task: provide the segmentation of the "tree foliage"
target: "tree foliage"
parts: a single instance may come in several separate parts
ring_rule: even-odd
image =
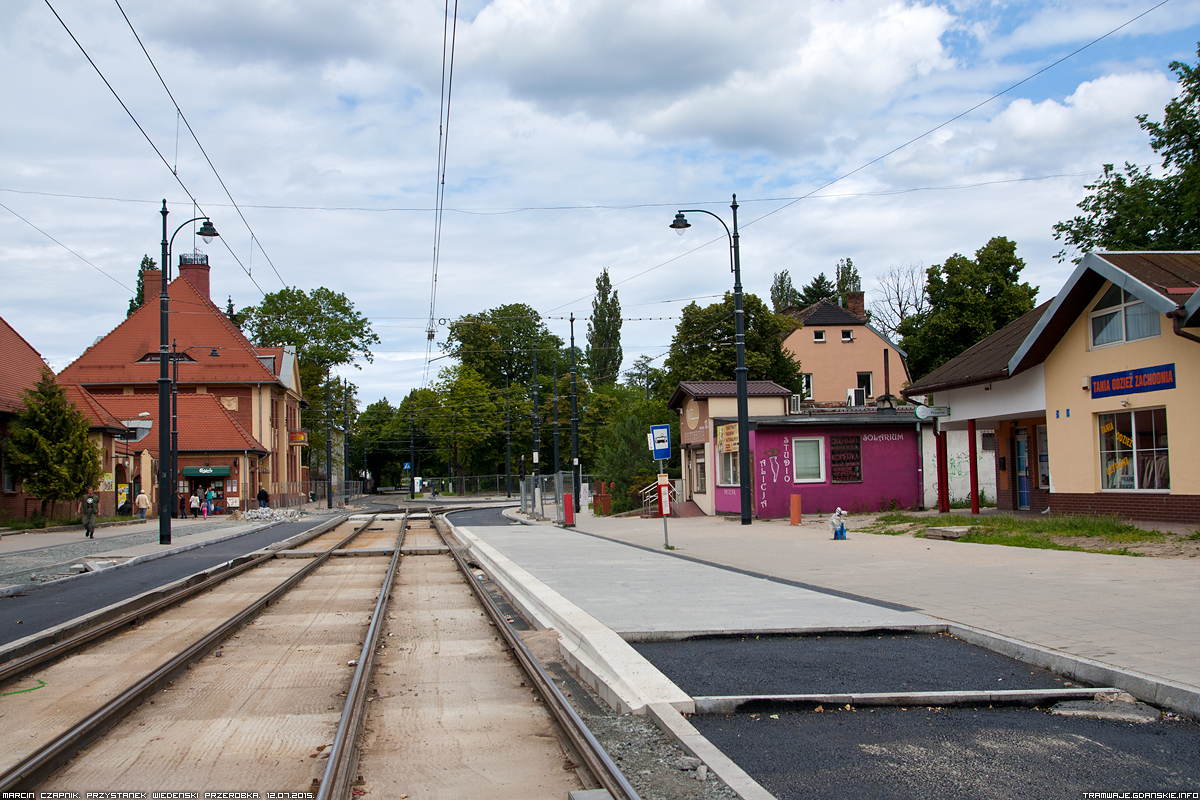
[[[44,517],[47,503],[74,499],[82,495],[88,487],[95,487],[100,479],[102,467],[99,452],[88,436],[88,421],[71,402],[48,368],[33,388],[26,391],[24,406],[10,427],[10,437],[6,443],[6,460],[16,477],[22,480],[24,491],[40,499]]]
[[[1140,127],[1149,134],[1151,147],[1162,159],[1162,177],[1155,177],[1153,171],[1127,162],[1121,172],[1111,164],[1105,164],[1100,179],[1085,187],[1090,193],[1077,205],[1084,213],[1054,225],[1055,238],[1067,244],[1057,255],[1060,262],[1070,257],[1076,264],[1085,252],[1093,250],[1200,250],[1200,64],[1195,67],[1176,61],[1169,66],[1179,77],[1181,93],[1166,105],[1162,123],[1151,122],[1146,114],[1136,116]]]
[[[483,312],[462,317],[449,325],[447,340],[441,347],[444,353],[457,359],[459,363],[472,369],[486,382],[495,387],[504,387],[508,377],[517,385],[531,383],[533,375],[534,349],[538,351],[538,371],[548,376],[552,370],[552,358],[561,357],[562,340],[550,332],[532,307],[519,303],[503,305]],[[559,365],[559,373],[565,372],[564,362]]]
[[[1018,281],[1025,262],[1016,255],[1016,244],[1003,237],[994,237],[976,252],[973,260],[956,253],[940,265],[933,265],[927,271],[928,311],[906,317],[896,328],[902,337],[901,348],[907,351],[909,367],[914,380],[924,376],[968,348],[1033,309],[1038,288]]]
[[[789,271],[785,269],[781,273],[774,273],[770,293],[772,310],[776,313],[782,313],[792,306],[800,306],[800,294],[794,287]]]
[[[693,302],[684,308],[665,364],[672,384],[682,381],[719,380],[736,380],[736,366],[734,296],[727,292],[723,301],[703,308]],[[783,347],[783,339],[797,327],[795,320],[790,317],[772,312],[755,294],[744,294],[745,357],[749,380],[771,380],[799,392],[801,375],[800,366]]]
[[[837,287],[827,277],[823,271],[801,289],[797,305],[802,308],[806,308],[823,300],[832,300],[836,302],[837,294]]]
[[[847,307],[847,295],[851,292],[861,292],[861,278],[850,257],[838,261],[835,268],[835,281],[837,302],[843,307]]]
[[[260,304],[242,310],[244,329],[255,346],[295,346],[297,353],[303,388],[315,397],[326,373],[334,367],[350,364],[359,358],[373,362],[372,346],[381,342],[366,317],[355,310],[354,305],[344,294],[322,287],[306,292],[293,286],[266,295]]]
[[[439,381],[431,387],[437,402],[436,412],[427,418],[425,427],[437,446],[444,448],[450,469],[462,480],[466,475],[465,469],[471,458],[485,443],[487,438],[495,432],[502,418],[502,411],[497,408],[493,390],[473,368],[462,365],[444,368],[439,375]]]
[[[136,282],[136,289],[134,295],[130,300],[127,312],[127,318],[131,315],[144,304],[144,273],[148,270],[152,270],[156,269],[156,262],[147,255],[143,255],[138,271]]]
[[[622,325],[621,310],[617,290],[614,291],[606,268],[596,279],[596,293],[593,299],[591,317],[588,322],[586,337],[587,344],[584,356],[588,376],[594,385],[613,385],[618,378],[623,358],[620,333]]]

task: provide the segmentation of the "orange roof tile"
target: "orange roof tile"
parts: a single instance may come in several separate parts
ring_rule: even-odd
[[[124,433],[127,427],[123,422],[111,413],[92,395],[80,386],[73,384],[66,384],[62,387],[68,398],[88,421],[90,429],[102,428]]]
[[[49,370],[48,366],[37,351],[4,320],[0,317],[0,411],[16,412],[23,407],[25,391],[32,388],[41,377],[42,370]]]
[[[263,454],[270,452],[248,432],[220,403],[216,395],[187,393],[178,395],[179,452],[234,452],[249,451]],[[144,394],[140,395],[94,395],[95,400],[119,420],[149,419],[152,423],[151,433],[138,442],[118,443],[118,449],[136,453],[148,449],[153,457],[158,457],[158,399],[156,395]],[[148,416],[138,417],[144,411]]]
[[[179,380],[181,384],[196,385],[231,383],[279,383],[279,378],[260,361],[258,352],[222,311],[185,279],[177,278],[169,284],[170,306],[170,334],[182,356],[179,362]],[[60,381],[88,386],[155,384],[159,375],[158,351],[160,342],[158,288],[153,280],[146,280],[146,302],[129,317],[87,350],[59,374]],[[217,356],[210,355],[215,347]]]

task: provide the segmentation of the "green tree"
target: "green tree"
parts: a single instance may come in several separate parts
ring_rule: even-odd
[[[929,308],[923,313],[909,316],[896,327],[902,337],[901,348],[907,351],[909,368],[914,380],[924,376],[968,348],[1033,309],[1038,288],[1018,281],[1025,264],[1016,254],[1016,244],[1003,237],[994,237],[976,252],[974,260],[956,253],[940,265],[933,265],[927,271],[926,291]]]
[[[672,385],[682,381],[718,380],[736,380],[736,366],[734,299],[732,293],[726,293],[724,301],[702,308],[694,302],[684,308],[665,365]],[[745,341],[745,357],[749,380],[771,380],[799,392],[801,374],[800,366],[783,347],[783,341],[798,325],[790,316],[773,313],[756,295],[747,294],[743,297]]]
[[[794,287],[789,273],[786,269],[781,272],[774,274],[770,291],[772,310],[776,313],[782,313],[791,306],[800,306],[800,294]]]
[[[654,399],[646,400],[640,387],[611,387],[604,390],[605,404],[609,409],[609,421],[598,431],[596,454],[592,463],[597,477],[604,482],[615,482],[613,510],[618,512],[640,507],[641,491],[656,480],[657,466],[647,446],[647,434],[653,424],[673,424],[672,441],[678,441],[678,416],[667,409],[665,404]],[[678,476],[678,457],[673,457],[671,467],[666,470]]]
[[[133,297],[130,300],[127,312],[127,318],[131,315],[144,304],[144,274],[148,269],[152,270],[156,269],[156,262],[147,255],[144,255],[139,266],[136,283],[136,290]]]
[[[562,360],[562,340],[550,332],[532,307],[525,304],[508,304],[477,314],[468,315],[450,323],[446,342],[441,345],[442,351],[472,369],[490,385],[502,389],[506,384],[506,377],[511,378],[514,385],[529,385],[533,375],[533,351],[537,347],[539,382],[551,374],[555,356],[560,359],[559,372],[566,372],[566,362]]]
[[[1076,264],[1085,252],[1093,250],[1200,250],[1200,69],[1174,60],[1170,66],[1179,78],[1181,93],[1166,105],[1162,123],[1150,122],[1146,113],[1137,116],[1140,127],[1149,134],[1151,147],[1162,159],[1162,177],[1154,177],[1152,170],[1126,162],[1123,171],[1115,170],[1112,164],[1104,164],[1101,178],[1085,187],[1090,193],[1077,205],[1084,213],[1054,225],[1055,238],[1068,245],[1056,255],[1060,262],[1070,257]]]
[[[646,355],[642,355],[637,358],[628,370],[624,374],[626,378],[625,385],[633,390],[645,392],[646,399],[659,396],[666,384],[664,371],[652,365],[653,359]],[[664,404],[667,398],[662,396]]]
[[[587,343],[584,356],[588,377],[596,385],[613,385],[618,378],[623,358],[620,333],[622,325],[621,310],[617,291],[613,290],[606,268],[596,280],[596,293],[592,302],[592,313],[587,325],[586,339]]]
[[[835,270],[836,297],[838,302],[843,308],[847,306],[847,293],[861,291],[861,278],[851,259],[847,257],[838,261]]]
[[[459,477],[460,494],[463,490],[466,467],[503,422],[503,410],[497,408],[493,389],[472,367],[458,365],[441,370],[439,375],[440,380],[431,387],[438,403],[437,411],[425,424],[437,445],[444,449],[450,469]]]
[[[89,486],[95,487],[100,479],[102,466],[98,449],[89,439],[87,420],[69,399],[48,368],[34,387],[25,393],[24,406],[10,426],[10,437],[5,445],[6,460],[16,477],[22,480],[24,491],[42,500],[42,517],[46,515],[48,503],[72,500],[82,495]]]
[[[801,308],[806,308],[823,300],[837,300],[837,287],[826,276],[822,271],[808,284],[804,286],[800,293],[797,304]]]

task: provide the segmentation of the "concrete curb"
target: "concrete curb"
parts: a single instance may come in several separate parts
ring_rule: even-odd
[[[72,619],[53,627],[42,630],[0,647],[0,664],[19,657],[127,612],[148,605],[178,587],[202,580],[236,565],[240,561],[250,558],[253,554],[247,554],[170,582]],[[342,520],[336,518],[283,541],[313,538],[336,526]],[[279,522],[259,528],[264,530]],[[275,546],[271,547],[258,552],[266,552]],[[81,576],[70,576],[67,580]]]
[[[0,531],[0,537],[7,536],[30,534],[38,534],[62,532],[81,531],[85,530],[85,525],[77,525],[57,526],[46,528],[17,529]],[[145,524],[151,520],[136,519],[132,520],[99,523],[95,524],[96,529]]]
[[[519,511],[514,506],[507,506],[502,508],[502,515],[508,519],[526,526],[537,526],[545,523],[539,523],[538,521],[525,519],[519,516]]]
[[[273,521],[254,528],[220,537],[173,547],[171,549],[135,557],[126,561],[96,572],[86,572],[68,576],[44,583],[34,584],[22,584],[0,587],[0,598],[23,594],[45,587],[57,585],[91,575],[109,572],[111,570],[151,561],[171,555],[223,542],[262,531],[283,523],[283,521]]]
[[[1180,714],[1195,720],[1200,720],[1200,688],[1194,687],[1062,652],[968,626],[947,622],[945,632],[966,641],[1084,683],[1118,688],[1127,692],[1139,700]]]
[[[758,783],[692,726],[678,710],[669,704],[655,703],[647,707],[647,712],[663,732],[686,751],[706,764],[711,771],[743,800],[777,800],[774,796]]]
[[[564,657],[606,702],[621,713],[644,713],[647,706],[653,703],[663,703],[690,713],[695,709],[691,698],[652,665],[617,634],[472,534],[468,528],[461,528],[449,523],[454,535],[467,546],[470,556],[505,592],[523,613],[544,628],[553,628],[560,633],[560,649]]]

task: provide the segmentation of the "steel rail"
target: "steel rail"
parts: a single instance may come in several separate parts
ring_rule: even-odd
[[[544,670],[520,637],[516,635],[490,596],[475,577],[461,554],[443,530],[445,519],[431,517],[435,528],[446,544],[451,554],[490,617],[543,699],[549,711],[566,736],[570,745],[579,755],[595,780],[617,800],[640,800],[639,796]]]
[[[358,759],[358,738],[365,713],[368,685],[373,672],[379,642],[399,562],[404,538],[408,525],[407,512],[401,523],[401,528],[387,573],[383,581],[372,618],[347,695],[343,711],[317,795],[316,800],[332,800],[336,798],[350,798]]]
[[[127,626],[135,624],[174,605],[211,588],[225,580],[261,564],[276,556],[272,551],[255,556],[250,556],[248,561],[231,566],[194,584],[184,585],[157,600],[122,613],[110,620],[102,622],[26,655],[14,659],[0,666],[0,683],[10,680],[25,672],[62,656],[92,641],[112,634]],[[321,535],[347,519],[348,515],[312,529],[309,539]]]
[[[0,776],[0,792],[31,791],[56,769],[177,675],[241,627],[264,608],[287,592],[327,560],[333,552],[346,546],[368,527],[378,515],[374,515],[351,534],[318,556],[265,595],[256,600],[178,654],[129,687],[99,709],[91,713],[53,740],[18,762]]]

